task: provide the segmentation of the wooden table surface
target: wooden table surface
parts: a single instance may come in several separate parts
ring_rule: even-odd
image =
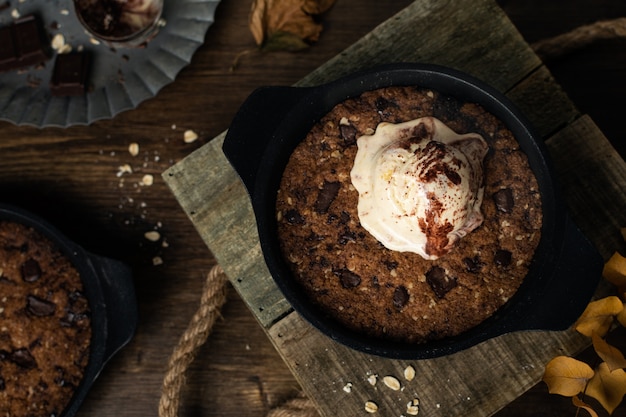
[[[127,262],[133,269],[138,296],[140,319],[138,331],[132,342],[112,360],[100,376],[78,416],[135,416],[156,415],[163,377],[169,357],[197,307],[202,284],[215,261],[159,174],[228,128],[229,123],[241,103],[256,87],[266,85],[291,85],[362,37],[382,22],[409,4],[411,0],[340,0],[324,18],[325,29],[319,42],[306,51],[295,53],[280,52],[263,54],[256,51],[247,23],[250,2],[222,1],[217,9],[216,20],[189,66],[183,69],[175,81],[136,109],[88,126],[38,129],[0,122],[0,201],[14,203],[42,215],[89,250]],[[298,392],[300,387],[236,292],[229,287],[227,303],[208,343],[202,347],[187,376],[181,402],[180,416],[260,416]],[[625,40],[604,41],[547,64],[579,110],[590,115],[623,157],[626,153],[621,125],[626,73]],[[538,0],[502,0],[498,2],[529,43],[602,19],[626,16],[626,5],[607,0],[570,0],[566,6]],[[545,385],[540,383],[496,415],[500,416],[570,416],[576,413],[569,400],[548,394]],[[167,245],[145,240],[145,231],[158,229]],[[182,133],[189,128],[198,133],[199,140],[185,144]],[[155,181],[152,186],[140,185],[143,174],[153,174]],[[127,148],[130,143],[139,143],[139,155],[132,157]],[[128,163],[134,171],[118,177],[119,168]],[[626,404],[612,415],[626,417]],[[152,263],[157,255],[164,261],[159,266]],[[626,345],[625,336],[621,332],[618,342]]]

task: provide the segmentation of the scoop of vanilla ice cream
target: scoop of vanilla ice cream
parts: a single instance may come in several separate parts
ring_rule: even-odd
[[[359,219],[363,227],[390,250],[415,252],[426,259],[436,259],[449,252],[458,240],[482,224],[483,218],[480,209],[484,193],[482,163],[489,147],[480,135],[474,133],[459,135],[436,118],[426,117],[398,124],[380,123],[373,135],[362,136],[357,140],[358,150],[351,173],[351,182],[359,193],[358,208]]]

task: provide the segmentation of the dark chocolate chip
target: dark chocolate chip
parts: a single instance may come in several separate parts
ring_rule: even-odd
[[[472,258],[464,258],[463,261],[466,267],[468,272],[474,273],[478,273],[480,271],[484,264],[481,262],[479,257],[477,256],[476,256]]]
[[[512,258],[512,253],[506,250],[504,250],[500,249],[496,251],[494,258],[494,262],[499,266],[506,267],[510,265]]]
[[[393,108],[398,108],[397,104],[383,97],[380,97],[376,99],[375,104],[376,109],[379,114],[381,114],[386,113],[388,109]]]
[[[513,194],[511,189],[505,188],[507,189],[502,189],[493,194],[493,198],[496,206],[498,210],[502,212],[507,213],[511,212],[514,206]]]
[[[295,209],[289,209],[285,214],[285,218],[289,224],[297,224],[301,225],[305,223],[305,221],[301,214]]]
[[[27,282],[34,282],[38,280],[41,276],[41,269],[39,263],[35,260],[31,258],[26,261],[21,265],[21,269],[22,279]]]
[[[380,283],[378,277],[376,276],[372,276],[371,282],[372,280],[372,285],[374,288],[378,288],[380,287]]]
[[[428,283],[437,297],[441,299],[451,290],[458,284],[455,279],[448,276],[443,268],[437,266],[433,266],[426,274],[426,279]]]
[[[32,295],[27,295],[27,311],[33,315],[41,317],[53,315],[56,309],[56,304],[42,299]]]
[[[0,375],[0,391],[4,391],[6,388],[5,381]]]
[[[353,288],[358,286],[361,282],[361,277],[357,274],[347,269],[335,270],[334,274],[339,277],[341,283],[344,288]]]
[[[356,142],[357,130],[354,126],[341,124],[339,128],[340,130],[340,134],[343,140],[344,140],[344,144],[348,146],[352,145]]]
[[[388,270],[391,271],[397,268],[398,266],[398,262],[396,261],[384,260],[383,263]]]
[[[326,213],[334,200],[337,196],[341,185],[340,182],[330,182],[325,180],[322,188],[319,192],[315,204],[315,211],[319,213]]]
[[[409,294],[407,289],[403,286],[399,286],[395,288],[393,296],[393,303],[396,308],[401,309],[408,303],[409,299]]]
[[[28,349],[22,348],[11,352],[8,359],[12,362],[21,367],[27,369],[31,369],[37,366],[36,362],[34,358],[31,354]]]
[[[347,243],[356,241],[356,233],[347,228],[340,233],[339,238],[339,244],[344,245],[348,244]]]

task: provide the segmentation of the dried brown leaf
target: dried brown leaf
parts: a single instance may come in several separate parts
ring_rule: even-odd
[[[589,382],[587,387],[586,394],[598,400],[610,415],[621,402],[626,392],[626,372],[622,369],[611,371],[606,363],[601,363],[598,368],[594,376]]]
[[[619,298],[615,296],[609,296],[589,303],[585,310],[575,324],[575,329],[580,333],[590,338],[595,331],[601,338],[607,333],[614,321],[616,315],[620,313],[624,308],[623,304]]]
[[[267,0],[253,0],[252,5],[251,11],[249,15],[249,27],[257,44],[260,45],[264,42],[266,30],[266,24],[267,20],[266,16],[267,12]]]
[[[618,321],[622,326],[626,327],[626,308],[622,310],[616,317]]]
[[[322,30],[322,25],[314,19],[316,15],[329,9],[335,1],[331,0],[254,0],[249,17],[249,25],[256,43],[264,49],[274,50],[278,49],[297,50],[305,48],[311,43],[318,40]]]
[[[334,4],[336,0],[302,0],[302,9],[307,13],[313,15],[318,15],[323,13],[329,10]]]
[[[570,357],[562,356],[557,356],[546,365],[543,377],[543,381],[548,385],[548,389],[550,393],[571,397],[576,395],[584,390],[587,383],[594,375],[594,371],[590,366],[583,362]]]
[[[595,333],[593,333],[592,338],[592,342],[595,350],[599,357],[607,364],[608,368],[612,371],[619,369],[626,368],[626,359],[620,350],[609,344],[605,340]]]
[[[574,396],[573,398],[572,396],[572,404],[578,408],[583,409],[588,412],[591,417],[598,417],[598,415],[592,407],[581,400],[578,396]]]
[[[309,45],[297,36],[288,32],[275,32],[270,36],[268,37],[264,44],[262,49],[265,51],[289,51],[293,52],[301,50],[307,48]]]

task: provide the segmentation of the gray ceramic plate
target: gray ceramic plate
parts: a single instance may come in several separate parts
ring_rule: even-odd
[[[163,15],[166,24],[146,48],[121,49],[113,50],[103,43],[95,46],[74,14],[72,0],[25,0],[12,2],[10,7],[0,11],[0,26],[10,24],[15,9],[22,16],[33,13],[38,14],[43,20],[45,31],[52,37],[58,33],[63,35],[66,43],[76,50],[80,47],[91,54],[92,60],[89,81],[91,88],[84,96],[64,97],[54,97],[50,95],[49,82],[54,62],[54,55],[43,68],[30,68],[25,71],[0,73],[0,119],[20,125],[28,125],[36,127],[86,125],[98,120],[111,118],[123,111],[135,108],[144,100],[154,97],[159,90],[173,81],[181,69],[188,65],[197,48],[203,44],[206,32],[214,20],[214,14],[220,0],[165,0]]]

